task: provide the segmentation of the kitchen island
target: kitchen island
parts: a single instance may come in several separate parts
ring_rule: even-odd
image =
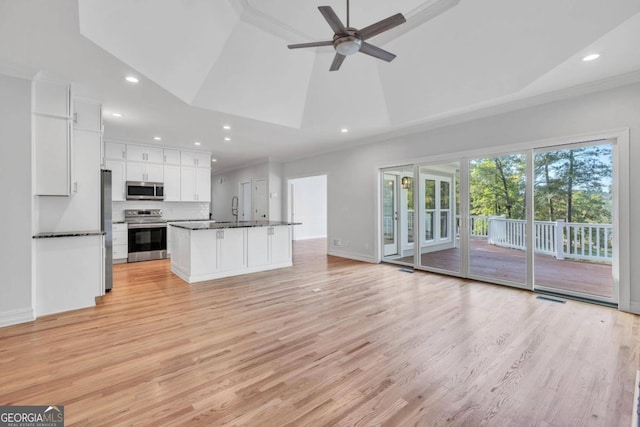
[[[251,221],[229,222],[201,221],[197,222],[170,223],[172,236],[171,243],[171,271],[188,283],[192,283],[292,266],[292,229],[293,223],[274,221]]]

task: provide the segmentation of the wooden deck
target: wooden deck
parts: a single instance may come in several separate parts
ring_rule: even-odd
[[[564,305],[538,299],[532,292],[424,272],[409,274],[392,265],[364,263],[325,255],[326,240],[294,242],[294,267],[188,285],[171,273],[168,260],[116,265],[114,289],[96,307],[43,317],[35,321],[0,329],[0,405],[65,405],[66,426],[390,426],[630,426],[636,373],[640,365],[640,317],[605,307],[568,300]]]
[[[535,285],[587,294],[597,297],[613,297],[613,282],[611,265],[607,264],[567,260],[558,260],[554,257],[546,255],[536,254],[534,262]],[[524,251],[491,245],[484,238],[471,238],[470,243],[471,274],[489,279],[498,279],[522,284],[526,283],[526,257]],[[458,247],[437,252],[423,254],[421,258],[421,265],[434,268],[458,272],[460,271],[460,251]],[[413,256],[398,259],[400,262],[413,263]]]

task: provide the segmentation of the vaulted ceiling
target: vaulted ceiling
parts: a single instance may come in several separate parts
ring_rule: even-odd
[[[43,68],[80,83],[105,102],[105,138],[151,143],[154,135],[162,135],[163,144],[193,148],[196,139],[219,159],[219,168],[227,169],[264,158],[283,160],[387,137],[468,113],[541,95],[588,87],[593,82],[638,79],[640,63],[640,0],[525,1],[521,0],[443,0],[351,1],[351,26],[361,28],[397,12],[404,13],[407,23],[369,41],[398,55],[390,64],[362,54],[350,55],[338,72],[328,72],[334,52],[332,47],[289,51],[287,44],[331,39],[333,33],[316,7],[329,4],[345,22],[345,1],[253,0],[0,0],[0,62],[38,69]],[[592,51],[602,54],[600,59],[586,64],[581,58]],[[122,79],[132,73],[142,80],[134,88]],[[117,110],[125,115],[118,120],[108,114]],[[232,125],[232,131],[223,131],[222,124]]]

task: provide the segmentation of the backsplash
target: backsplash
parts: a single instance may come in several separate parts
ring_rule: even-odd
[[[168,220],[176,220],[209,219],[209,213],[210,203],[180,202],[139,201],[125,201],[123,202],[113,202],[112,209],[112,217],[114,221],[120,221],[124,220],[124,209],[162,209],[162,218]]]

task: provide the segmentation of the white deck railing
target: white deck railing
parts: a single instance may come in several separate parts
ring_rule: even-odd
[[[534,243],[535,252],[554,256],[558,259],[570,258],[577,259],[611,261],[612,257],[612,242],[613,230],[611,224],[568,223],[560,220],[555,222],[541,221],[534,221],[535,236]],[[471,224],[470,235],[476,237],[486,237],[489,243],[494,245],[522,250],[526,249],[526,221],[509,219],[502,217],[471,216]],[[486,234],[482,233],[484,224],[483,220],[487,222]]]

